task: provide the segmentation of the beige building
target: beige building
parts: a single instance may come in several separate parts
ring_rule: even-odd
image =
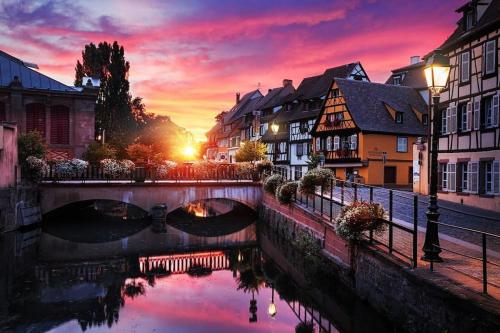
[[[500,1],[470,1],[456,11],[462,14],[455,32],[438,48],[449,57],[451,68],[448,88],[440,95],[442,123],[439,141],[439,198],[495,211],[500,211],[500,140],[499,117],[500,81],[499,72]]]

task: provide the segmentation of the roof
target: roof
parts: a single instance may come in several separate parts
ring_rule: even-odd
[[[292,84],[289,84],[283,87],[274,88],[269,90],[262,100],[260,106],[259,104],[259,109],[263,109],[272,108],[281,105],[286,101],[287,97],[294,93],[296,91]]]
[[[427,89],[427,85],[425,77],[424,69],[425,65],[425,61],[420,61],[420,62],[396,69],[392,70],[392,73],[385,83],[388,84],[393,84],[393,78],[398,75],[402,75],[402,79],[400,85],[414,88],[419,89]]]
[[[262,95],[258,89],[250,92],[246,94],[240,99],[239,103],[235,104],[231,109],[224,117],[224,124],[226,124],[236,120],[248,113],[253,111],[257,101],[259,101],[262,97]]]
[[[347,78],[358,64],[361,66],[360,62],[355,62],[335,67],[329,68],[321,75],[304,78],[293,95],[289,96],[287,102],[299,101],[299,103],[295,103],[290,111],[282,110],[277,114],[274,120],[277,122],[293,121],[317,117],[321,111],[322,103],[318,103],[314,108],[305,110],[304,101],[317,100],[327,95],[332,85],[335,78]]]
[[[26,63],[21,60],[10,55],[5,52],[0,50],[0,87],[9,87],[16,77],[17,77],[24,89],[34,89],[49,90],[65,92],[78,92],[78,90],[72,87],[66,85],[39,72],[32,69],[28,65],[33,66]]]
[[[348,109],[354,121],[361,131],[387,132],[402,133],[410,135],[426,135],[426,128],[419,121],[413,111],[413,109],[423,114],[427,114],[427,106],[424,100],[415,89],[408,87],[343,79],[336,79],[337,84],[344,97]],[[387,105],[399,112],[403,112],[403,124],[396,123],[387,110],[386,105]]]
[[[475,38],[478,34],[482,34],[489,29],[497,29],[500,22],[500,0],[492,0],[482,15],[476,23],[474,27],[467,31],[465,31],[462,23],[463,21],[463,17],[457,22],[458,26],[455,30],[438,49],[447,50],[462,42]],[[469,1],[465,5],[460,7],[457,11],[463,11],[467,7],[471,5]],[[479,2],[478,6],[482,6]]]

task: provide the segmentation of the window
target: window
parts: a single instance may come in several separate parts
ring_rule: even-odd
[[[468,130],[469,130],[469,121],[468,123],[469,115],[469,107],[469,103],[463,103],[465,104],[460,104],[458,108],[458,120],[459,118],[458,127],[459,131],[464,132]]]
[[[403,123],[403,113],[401,112],[396,112],[395,119],[396,123],[400,123],[399,124]]]
[[[488,41],[485,43],[484,50],[484,73],[486,74],[490,74],[495,73],[496,69],[496,42],[497,41],[493,40],[492,41]]]
[[[303,155],[304,145],[301,143],[300,143],[296,145],[296,153],[297,157],[301,157]]]
[[[484,191],[488,194],[500,194],[500,161],[488,161],[484,163]]]
[[[393,79],[393,84],[396,85],[401,85],[401,76],[397,75],[398,76],[394,76]]]
[[[422,124],[424,125],[428,125],[428,116],[427,114],[423,114],[422,117]]]
[[[333,150],[335,150],[335,151],[340,149],[340,138],[339,136],[335,136],[334,138],[333,145]]]
[[[302,167],[294,167],[294,172],[295,180],[300,180],[300,179],[302,176]]]
[[[464,16],[464,28],[466,31],[470,30],[473,26],[474,22],[474,18],[473,11],[469,10],[471,11],[467,11]]]
[[[357,136],[358,135],[354,134],[349,138],[351,138],[350,141],[350,149],[352,150],[356,150],[357,148]]]
[[[492,96],[484,97],[483,102],[484,126],[487,128],[495,127],[498,125],[499,109],[499,95],[496,95]]]
[[[314,139],[316,140],[315,143],[315,151],[317,152],[321,151],[321,139],[319,138]]]
[[[456,164],[446,163],[441,163],[439,169],[440,182],[442,190],[454,192],[456,189],[455,183],[456,181]]]
[[[340,96],[339,89],[332,89],[332,93],[331,94],[332,98],[338,98]]]
[[[450,112],[450,108],[448,108],[442,111],[442,113],[441,134],[447,134],[448,132],[448,121]]]
[[[468,82],[470,78],[470,54],[469,52],[465,52],[461,54],[460,55],[460,82]]]
[[[468,187],[469,171],[468,167],[468,163],[460,163],[461,175],[461,184],[460,184],[462,191],[467,192],[469,188]]]
[[[330,136],[328,136],[326,140],[326,149],[327,151],[331,151],[332,149],[332,137]]]
[[[267,124],[260,124],[259,129],[259,133],[261,136],[265,134],[267,126],[265,125]]]
[[[408,152],[408,138],[406,137],[398,137],[397,140],[397,152]]]
[[[53,144],[66,144],[66,145],[70,143],[70,125],[69,108],[65,106],[60,105],[51,107],[50,114],[50,142]]]
[[[457,131],[457,108],[456,106],[452,106],[449,110],[448,121],[448,132],[451,133],[456,133]]]
[[[36,131],[40,133],[43,138],[45,137],[46,133],[46,124],[45,105],[40,103],[33,103],[26,105],[26,132],[31,132]]]

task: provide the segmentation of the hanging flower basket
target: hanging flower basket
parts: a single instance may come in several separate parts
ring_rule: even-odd
[[[380,233],[385,229],[384,218],[386,218],[386,213],[381,205],[377,203],[372,203],[360,201],[356,201],[344,207],[335,222],[335,229],[338,235],[347,241],[358,242],[362,240],[366,231],[372,231],[376,233]]]
[[[324,192],[329,191],[331,186],[334,179],[333,173],[330,169],[322,168],[317,168],[309,170],[300,180],[299,185],[299,191],[302,193],[307,195],[315,193],[318,187],[322,188]],[[335,184],[332,185],[335,186]]]

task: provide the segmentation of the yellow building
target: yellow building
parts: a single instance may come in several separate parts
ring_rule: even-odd
[[[411,186],[413,177],[413,164],[412,145],[418,137],[426,136],[428,119],[427,106],[425,102],[415,89],[406,87],[335,78],[320,115],[317,119],[312,132],[314,139],[314,151],[325,156],[325,167],[332,168],[339,179],[358,179],[364,183],[372,185]]]

